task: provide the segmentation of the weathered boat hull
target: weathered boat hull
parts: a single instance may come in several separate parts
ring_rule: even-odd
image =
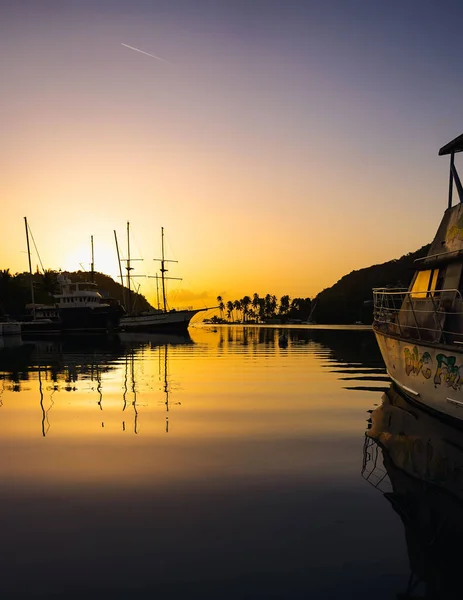
[[[458,420],[463,419],[463,352],[459,352],[457,348],[411,340],[407,340],[386,334],[374,327],[376,338],[390,377],[408,397],[433,411]]]
[[[120,322],[120,327],[121,331],[130,332],[183,332],[187,331],[190,322],[194,315],[205,309],[188,310],[153,313],[152,314],[123,317]]]

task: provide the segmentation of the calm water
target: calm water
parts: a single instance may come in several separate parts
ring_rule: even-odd
[[[280,328],[237,327],[192,328],[188,337],[133,336],[105,342],[97,340],[29,343],[0,349],[0,532],[0,597],[127,598],[394,598],[407,590],[410,575],[419,579],[420,564],[410,543],[405,517],[391,500],[391,486],[379,447],[365,433],[389,383],[372,331],[288,327],[289,346],[279,347]]]

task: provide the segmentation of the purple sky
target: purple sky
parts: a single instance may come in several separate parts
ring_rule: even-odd
[[[125,220],[131,220],[140,240],[140,253],[149,258],[158,254],[158,230],[162,224],[173,235],[175,251],[190,279],[180,293],[186,298],[259,292],[311,296],[353,269],[395,258],[431,240],[446,204],[447,160],[436,156],[439,147],[463,132],[461,102],[463,83],[459,46],[463,4],[456,2],[296,1],[70,1],[0,2],[0,48],[2,56],[2,96],[0,160],[2,203],[6,208],[0,252],[2,267],[24,270],[22,217],[28,215],[48,267],[70,269],[92,233],[100,244],[101,270],[117,272],[111,240],[113,228],[124,232]],[[126,44],[162,58],[164,62],[122,46]],[[50,235],[51,215],[56,229]]]

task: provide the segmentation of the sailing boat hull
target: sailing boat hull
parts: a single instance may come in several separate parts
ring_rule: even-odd
[[[179,332],[186,331],[193,316],[205,309],[199,309],[197,310],[185,310],[151,313],[143,315],[137,315],[120,318],[120,330],[127,332]]]

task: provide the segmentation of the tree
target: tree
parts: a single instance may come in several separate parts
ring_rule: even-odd
[[[56,291],[57,281],[57,272],[50,269],[46,269],[41,277],[42,278],[41,285],[44,292],[51,296],[53,296]]]
[[[281,297],[280,302],[279,313],[281,314],[285,314],[289,311],[290,305],[290,297],[289,295],[285,295]]]
[[[246,317],[248,313],[248,308],[251,303],[251,298],[247,295],[245,295],[240,301],[243,312],[243,322],[246,322]]]
[[[230,319],[231,315],[233,318],[233,312],[234,306],[233,302],[229,300],[226,304],[227,310],[227,317],[229,321]]]
[[[223,319],[223,313],[225,309],[225,305],[223,301],[223,299],[220,295],[216,297],[219,304],[220,316],[221,319]]]
[[[5,305],[8,298],[9,292],[10,290],[12,277],[10,273],[9,269],[0,270],[0,308],[1,312],[5,312]]]
[[[233,303],[233,306],[236,311],[240,312],[242,309],[241,302],[239,300],[235,300]]]

